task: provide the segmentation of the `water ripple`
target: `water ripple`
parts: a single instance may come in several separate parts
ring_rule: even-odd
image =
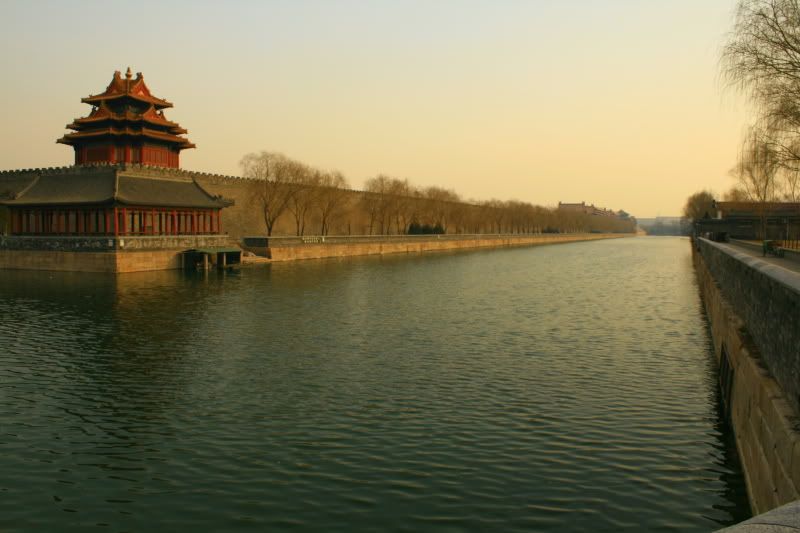
[[[159,273],[112,277],[92,275],[6,272],[0,280],[0,531],[284,530],[347,531],[706,531],[748,517],[746,496],[731,437],[720,416],[711,347],[685,239],[649,238],[467,253],[303,262],[209,277]]]

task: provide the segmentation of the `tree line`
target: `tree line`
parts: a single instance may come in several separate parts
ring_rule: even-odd
[[[347,180],[340,172],[320,170],[279,153],[264,151],[245,155],[241,161],[243,177],[255,180],[254,193],[250,199],[251,207],[260,210],[268,237],[273,235],[280,220],[291,220],[295,235],[301,236],[310,233],[325,235],[337,233],[402,234],[446,233],[452,234],[511,233],[606,232],[634,232],[634,221],[605,216],[594,216],[582,213],[539,206],[516,200],[465,201],[456,191],[434,186],[416,187],[407,180],[380,174],[367,180],[363,191],[351,191]]]

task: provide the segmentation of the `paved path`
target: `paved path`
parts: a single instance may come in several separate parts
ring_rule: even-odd
[[[796,501],[755,517],[738,525],[718,531],[717,533],[797,533],[800,529],[800,501]]]
[[[725,244],[719,243],[721,244],[729,249],[755,257],[769,264],[778,266],[796,273],[800,274],[800,262],[785,258],[780,258],[770,255],[762,258],[762,252],[756,248],[757,245]]]

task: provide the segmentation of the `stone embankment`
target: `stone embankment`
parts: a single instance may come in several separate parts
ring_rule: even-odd
[[[754,514],[763,513],[800,498],[800,376],[800,275],[737,250],[734,246],[696,239],[693,257],[705,308],[710,322],[716,358],[719,364],[722,395],[735,436],[746,479],[748,494]]]
[[[495,235],[434,235],[414,236],[298,237],[281,237],[265,239],[245,239],[244,249],[263,257],[267,257],[273,261],[286,261],[337,257],[458,250],[478,248],[541,245],[585,241],[633,236],[633,234],[607,234],[577,233],[575,234]]]
[[[230,246],[230,239],[222,234],[201,236],[131,236],[125,237],[103,236],[62,237],[32,236],[0,236],[0,269],[111,273],[122,273],[178,269],[182,267],[182,252],[190,248]]]

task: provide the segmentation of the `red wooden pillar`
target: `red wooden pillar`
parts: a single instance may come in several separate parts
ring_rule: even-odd
[[[154,235],[156,231],[156,212],[154,208],[151,211],[150,215],[151,219],[150,229],[149,234]]]

